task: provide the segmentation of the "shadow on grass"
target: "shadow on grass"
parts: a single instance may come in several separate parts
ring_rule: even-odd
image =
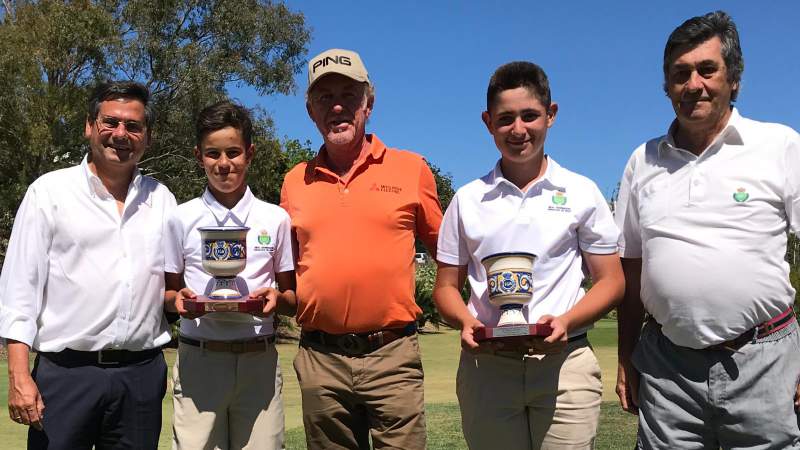
[[[461,431],[460,412],[457,404],[452,403],[426,404],[427,424],[427,448],[433,450],[467,450]],[[633,449],[635,445],[637,427],[636,422],[636,417],[622,411],[618,404],[610,402],[604,402],[601,407],[601,415],[596,444],[596,449]],[[286,450],[292,450],[306,449],[305,438],[302,426],[286,431]]]

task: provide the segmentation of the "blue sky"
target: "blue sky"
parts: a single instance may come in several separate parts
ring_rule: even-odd
[[[548,136],[545,151],[561,164],[594,180],[605,195],[609,197],[633,148],[651,137],[663,134],[674,116],[662,89],[661,57],[668,34],[688,17],[724,8],[738,24],[745,61],[743,84],[737,105],[742,114],[758,120],[782,122],[800,131],[800,3],[793,0],[771,1],[693,1],[662,2],[628,1],[501,2],[473,1],[338,2],[290,1],[287,6],[304,14],[313,33],[308,58],[328,48],[348,48],[360,53],[376,86],[376,103],[367,131],[376,133],[387,145],[416,151],[453,176],[456,188],[489,171],[499,155],[479,116],[484,109],[487,80],[498,65],[514,60],[530,60],[542,66],[549,76],[554,99],[560,107],[557,119]],[[272,114],[279,136],[311,141],[315,151],[322,141],[306,113],[303,96],[307,81],[305,71],[297,76],[298,91],[292,96],[259,97],[248,89],[234,88],[230,94],[249,106],[259,105]]]

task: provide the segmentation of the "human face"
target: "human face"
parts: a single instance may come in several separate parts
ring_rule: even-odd
[[[551,103],[550,108],[546,108],[535,94],[525,87],[520,87],[500,92],[490,110],[483,113],[482,118],[488,130],[492,135],[503,160],[512,163],[524,164],[543,157],[543,149],[547,131],[554,123],[557,110],[557,104]]]
[[[145,105],[137,99],[122,97],[104,101],[99,104],[99,111],[96,120],[87,120],[85,127],[85,136],[89,141],[91,153],[91,163],[93,167],[111,168],[115,167],[132,170],[141,158],[149,142],[149,131],[146,127],[145,112]]]
[[[333,150],[340,148],[360,147],[365,133],[366,122],[371,112],[374,99],[367,94],[367,87],[366,83],[356,81],[339,74],[330,74],[319,80],[308,94],[307,110],[310,117],[315,123],[323,138],[328,149]]]
[[[738,89],[738,82],[730,83],[727,76],[727,70],[722,55],[721,40],[716,36],[693,48],[679,47],[673,53],[673,59],[667,69],[667,92],[680,125],[691,130],[700,129],[717,130],[726,123],[730,109],[732,92]]]
[[[194,150],[195,156],[206,173],[209,189],[221,203],[225,204],[225,197],[239,197],[246,191],[246,173],[253,156],[255,149],[254,145],[246,146],[241,131],[233,127],[227,127],[208,133],[202,137],[199,147]]]

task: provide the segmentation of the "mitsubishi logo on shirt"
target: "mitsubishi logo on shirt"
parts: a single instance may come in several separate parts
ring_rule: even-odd
[[[398,194],[401,193],[402,189],[401,187],[395,186],[390,185],[380,184],[373,182],[369,190],[370,191],[382,192]]]

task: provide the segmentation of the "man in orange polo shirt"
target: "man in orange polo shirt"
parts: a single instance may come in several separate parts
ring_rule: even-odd
[[[369,448],[369,433],[376,448],[424,449],[426,441],[423,394],[423,375],[416,332],[416,318],[421,312],[414,299],[414,244],[416,235],[434,255],[442,215],[433,174],[419,154],[387,148],[374,134],[365,134],[365,126],[374,104],[374,89],[358,53],[332,48],[309,61],[307,110],[325,141],[316,158],[299,165],[285,176],[280,205],[290,213],[296,246],[297,320],[302,328],[300,348],[294,363],[301,389],[305,430],[308,449]]]

